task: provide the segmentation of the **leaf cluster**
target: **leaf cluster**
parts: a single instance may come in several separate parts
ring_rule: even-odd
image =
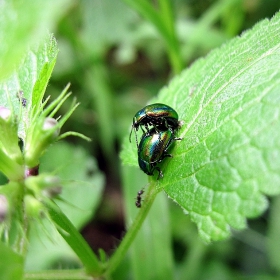
[[[230,264],[237,263],[252,274],[273,278],[271,267],[280,272],[279,257],[278,198],[267,199],[280,193],[279,133],[280,49],[280,13],[269,19],[263,20],[247,31],[231,40],[249,21],[245,21],[247,11],[239,0],[187,3],[160,0],[153,2],[145,0],[133,1],[84,1],[77,3],[68,0],[48,1],[5,2],[2,8],[7,12],[0,16],[0,38],[6,38],[0,49],[0,65],[9,65],[0,69],[0,169],[6,178],[0,187],[0,249],[4,261],[0,265],[1,274],[6,279],[88,279],[92,277],[151,279],[173,279],[176,275],[181,279],[188,275],[189,279],[235,279],[244,273]],[[173,157],[164,159],[159,165],[165,176],[157,181],[157,175],[148,177],[138,169],[136,143],[129,143],[128,131],[133,115],[146,103],[164,102],[176,110],[183,125],[175,134],[183,139],[175,143],[171,151]],[[253,258],[254,268],[250,267],[252,257],[246,257],[253,250],[270,259],[259,263]],[[56,142],[68,136],[77,136],[89,141],[88,135],[93,141],[84,143],[71,139],[71,144]],[[262,220],[249,220],[260,217],[269,207],[270,200],[273,204],[267,215],[267,233]],[[118,246],[111,240],[112,230],[119,227]],[[68,92],[69,85],[61,92],[69,80],[81,106]],[[135,207],[135,199],[140,189],[142,193],[140,210]],[[56,35],[57,41],[45,31],[57,27]],[[196,59],[222,43],[204,58]],[[75,270],[54,270],[57,266]],[[121,166],[118,155],[120,145],[121,149]],[[114,190],[122,187],[122,195]],[[93,227],[88,223],[94,215]],[[140,128],[137,137],[143,137]],[[20,46],[14,47],[21,37]],[[172,72],[169,83],[166,78]],[[120,221],[125,218],[125,227]]]

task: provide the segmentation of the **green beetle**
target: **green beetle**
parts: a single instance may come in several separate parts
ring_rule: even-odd
[[[172,143],[176,140],[180,140],[183,138],[175,138],[173,130],[158,131],[154,128],[150,129],[143,136],[138,147],[138,162],[140,169],[148,175],[152,176],[157,169],[158,173],[158,179],[163,177],[163,174],[158,165],[164,158],[173,156],[168,153],[169,148],[170,148]]]
[[[140,126],[144,133],[149,132],[149,125],[154,127],[158,131],[163,131],[168,129],[173,132],[180,127],[180,121],[178,121],[178,114],[174,109],[167,105],[160,103],[156,103],[154,104],[148,105],[137,112],[134,117],[132,126],[129,138],[130,143],[131,141],[131,136],[133,129],[135,132],[136,142],[138,147],[138,142],[136,133]],[[145,127],[146,131],[142,128]]]

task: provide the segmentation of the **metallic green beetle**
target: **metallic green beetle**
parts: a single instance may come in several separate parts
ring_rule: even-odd
[[[133,129],[135,132],[136,142],[138,147],[137,133],[139,126],[145,134],[149,131],[149,125],[154,127],[158,131],[164,131],[168,129],[173,132],[180,127],[180,121],[178,121],[178,114],[174,109],[167,105],[159,103],[148,105],[137,112],[134,117],[129,139],[131,143],[131,135]],[[146,131],[142,128],[145,127]]]
[[[153,175],[155,170],[157,170],[159,174],[158,175],[158,179],[163,177],[163,174],[158,165],[165,157],[173,157],[168,152],[169,149],[174,140],[181,140],[181,138],[174,137],[174,132],[170,130],[161,131],[157,131],[153,128],[147,131],[143,136],[140,142],[138,149],[138,162],[140,169],[148,175]]]

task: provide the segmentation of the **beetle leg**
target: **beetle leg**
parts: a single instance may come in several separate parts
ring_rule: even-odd
[[[146,131],[142,129],[143,132],[147,135],[152,135],[150,133],[151,129],[149,129],[149,125],[147,124],[144,125],[144,126],[146,130]]]
[[[166,157],[174,157],[172,155],[164,152],[163,157],[162,159]]]
[[[161,168],[155,167],[155,169],[159,172],[158,175],[157,180],[160,180],[158,179],[163,178],[163,174],[161,170],[159,169]]]
[[[157,162],[158,163],[162,162],[164,158],[169,157],[173,158],[171,157],[174,157],[170,154],[166,153],[166,151],[164,151],[163,155],[161,157]]]

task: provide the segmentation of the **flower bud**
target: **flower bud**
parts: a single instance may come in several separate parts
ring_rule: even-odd
[[[47,131],[48,130],[53,129],[56,125],[57,127],[58,122],[53,118],[49,118],[49,117],[45,119],[43,126],[43,130]],[[60,132],[60,130],[58,127],[54,132],[53,134],[54,138],[58,136]]]
[[[27,134],[24,152],[25,161],[28,168],[32,168],[38,165],[40,158],[48,147],[50,145],[56,140],[59,134],[60,130],[57,120],[48,117],[44,118],[40,117],[31,127]]]
[[[11,114],[11,113],[10,109],[0,106],[0,117],[5,120],[8,120]]]

